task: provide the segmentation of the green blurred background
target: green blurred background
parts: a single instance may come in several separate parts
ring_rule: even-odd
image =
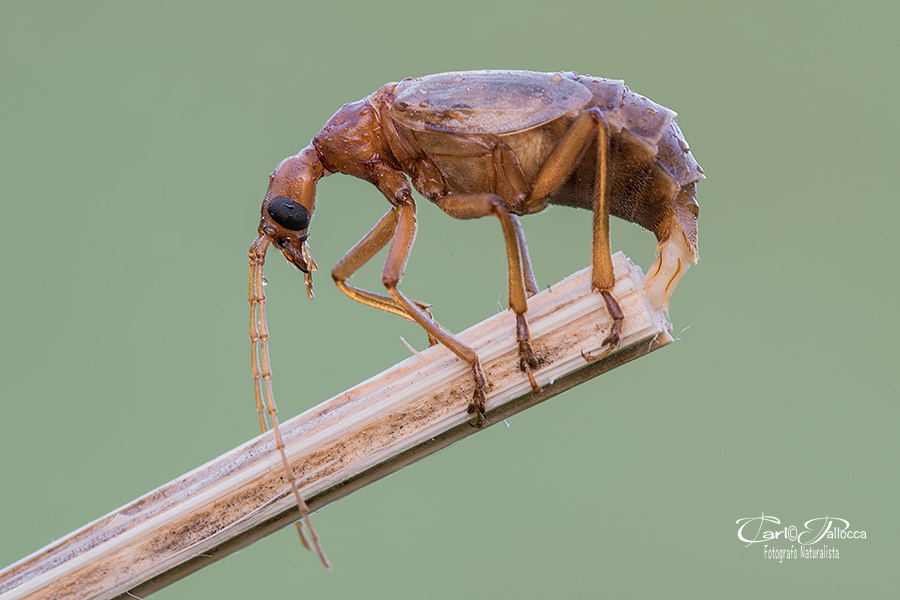
[[[897,250],[898,32],[900,13],[897,2],[497,2],[405,3],[390,0],[364,3],[242,2],[4,2],[0,11],[0,255],[2,334],[0,338],[0,566],[6,565],[256,435],[249,361],[246,251],[253,238],[268,174],[281,159],[302,149],[336,109],[400,78],[450,70],[493,68],[566,70],[624,79],[633,89],[680,113],[679,122],[709,179],[699,185],[701,262],[684,278],[670,309],[680,342],[511,419],[330,506],[313,517],[336,569],[326,573],[288,528],[160,592],[154,598],[439,598],[650,597],[886,597],[895,593],[898,531]],[[337,175],[321,182],[310,246],[321,268],[315,302],[306,300],[301,276],[273,254],[266,275],[276,392],[285,419],[408,357],[399,335],[421,348],[425,337],[414,325],[347,300],[330,282],[329,269],[388,207],[370,185]],[[497,222],[455,222],[422,201],[419,236],[402,286],[411,296],[434,303],[437,319],[456,332],[495,313],[505,301],[505,255]],[[738,541],[735,520],[764,513],[793,526],[824,515],[846,519],[868,539],[835,542],[840,559],[777,562]],[[558,207],[524,220],[539,283],[544,288],[590,262],[590,214]],[[654,239],[634,225],[615,222],[612,243],[646,268],[653,259]],[[380,259],[353,280],[378,290]]]

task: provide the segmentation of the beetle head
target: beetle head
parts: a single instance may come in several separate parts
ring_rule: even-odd
[[[315,192],[316,182],[325,173],[314,149],[308,148],[299,154],[288,158],[281,162],[270,176],[269,186],[261,208],[261,218],[259,226],[259,237],[279,249],[288,261],[304,273],[308,294],[312,299],[312,283],[311,272],[316,270],[316,266],[307,246],[308,230],[315,203]]]

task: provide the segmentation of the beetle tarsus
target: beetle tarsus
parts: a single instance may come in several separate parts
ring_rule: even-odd
[[[610,334],[603,340],[602,346],[609,345],[611,351],[617,346],[620,339],[621,322],[615,322],[612,330]]]
[[[611,332],[609,336],[607,336],[601,345],[601,348],[607,347],[597,355],[593,355],[582,350],[581,355],[585,361],[589,363],[598,361],[611,353],[617,345],[619,340],[618,334]]]
[[[524,314],[517,314],[517,339],[519,351],[519,367],[526,375],[534,393],[540,393],[544,391],[537,383],[533,374],[533,370],[540,368],[541,362],[536,356],[532,347],[530,339],[530,334]]]
[[[481,429],[485,427],[488,422],[485,416],[485,401],[486,401],[484,389],[486,382],[481,367],[480,362],[476,359],[473,365],[474,384],[473,399],[467,408],[467,412],[474,415],[474,420],[470,421],[470,425],[477,429]]]
[[[605,303],[608,311],[613,321],[610,332],[600,345],[607,348],[598,355],[594,356],[583,351],[581,353],[582,357],[588,362],[594,362],[606,356],[617,347],[621,337],[624,314],[620,306],[613,296],[609,291],[600,291]]]
[[[541,394],[544,390],[536,381],[533,374],[532,368],[524,363],[520,363],[525,365],[524,371],[528,379],[531,386],[532,390],[535,394]]]
[[[624,313],[616,300],[609,291],[601,291],[601,295],[603,296],[606,306],[613,321],[610,333],[604,341],[602,345],[609,345],[611,349],[615,348],[619,342],[622,329],[622,324],[624,320]]]

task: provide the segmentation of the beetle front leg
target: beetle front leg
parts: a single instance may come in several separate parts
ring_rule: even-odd
[[[352,299],[364,304],[405,318],[414,321],[404,306],[398,303],[392,298],[364,290],[348,284],[346,281],[365,264],[393,238],[397,227],[400,208],[395,206],[390,209],[363,238],[349,250],[345,254],[335,266],[332,271],[332,277],[339,289]],[[412,301],[430,317],[430,305],[416,301]],[[429,333],[429,342],[433,346],[436,341]]]
[[[445,346],[460,358],[472,366],[474,383],[473,398],[468,407],[468,412],[475,415],[474,427],[481,428],[488,424],[485,415],[485,395],[486,379],[479,359],[475,351],[438,326],[418,304],[407,299],[397,288],[400,282],[414,241],[416,230],[415,206],[410,198],[398,206],[398,220],[383,271],[382,281],[394,301],[405,310],[409,317],[423,327],[429,335]]]

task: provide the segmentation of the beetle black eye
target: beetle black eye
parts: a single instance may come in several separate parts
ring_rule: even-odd
[[[279,196],[272,199],[269,203],[267,209],[268,213],[275,222],[289,230],[294,231],[299,231],[307,228],[310,220],[310,215],[306,208],[289,198],[283,196]]]

